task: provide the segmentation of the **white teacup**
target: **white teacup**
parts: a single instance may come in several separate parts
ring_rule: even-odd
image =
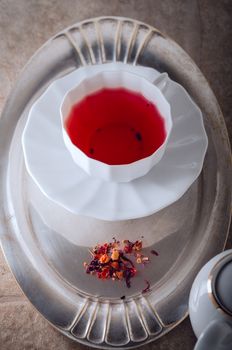
[[[145,79],[134,74],[123,71],[104,71],[84,80],[80,84],[73,89],[67,92],[60,107],[60,111],[62,127],[64,142],[72,157],[75,163],[91,176],[103,179],[107,181],[124,182],[128,182],[144,175],[156,164],[160,161],[164,153],[172,128],[172,121],[170,108],[169,104],[159,89],[155,84],[158,83],[162,85],[162,81],[168,79],[165,73],[158,78],[153,84]],[[154,153],[147,157],[135,161],[128,164],[110,165],[90,157],[73,143],[66,129],[66,120],[73,106],[88,96],[105,88],[123,88],[127,90],[141,94],[148,101],[155,105],[164,121],[165,133],[165,137],[164,141]]]

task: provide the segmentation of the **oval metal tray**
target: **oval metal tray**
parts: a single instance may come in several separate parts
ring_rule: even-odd
[[[0,136],[1,220],[0,235],[3,251],[14,275],[26,296],[43,316],[55,327],[70,338],[88,345],[103,348],[131,348],[151,341],[163,335],[183,320],[188,312],[188,298],[191,285],[196,274],[206,261],[224,248],[230,221],[231,191],[231,168],[230,149],[224,120],[216,100],[205,78],[187,54],[174,42],[152,27],[134,20],[112,17],[103,17],[88,20],[70,27],[49,40],[32,58],[25,68],[6,104],[0,123]],[[140,225],[141,229],[154,232],[155,246],[161,254],[146,272],[152,283],[151,293],[141,294],[141,285],[135,283],[131,290],[127,290],[119,283],[101,285],[94,278],[88,279],[80,268],[87,250],[76,246],[56,232],[52,232],[39,215],[31,200],[31,191],[36,191],[26,172],[22,155],[21,136],[29,108],[52,81],[83,65],[98,64],[113,61],[118,61],[152,67],[162,72],[167,71],[170,77],[183,85],[201,109],[209,140],[209,145],[202,173],[187,192],[178,202],[156,214],[149,217],[129,221],[135,226]],[[125,301],[120,299],[123,293],[126,297]]]

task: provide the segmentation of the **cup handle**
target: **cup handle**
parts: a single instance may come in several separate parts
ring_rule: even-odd
[[[232,324],[229,323],[225,321],[214,320],[209,323],[209,324],[200,336],[194,348],[194,350],[231,350],[232,348]]]
[[[161,73],[153,82],[153,84],[157,87],[164,93],[164,92],[168,85],[169,81],[168,74],[166,73]]]

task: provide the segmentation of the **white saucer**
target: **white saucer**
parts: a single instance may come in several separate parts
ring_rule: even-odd
[[[153,82],[161,73],[149,68],[125,65],[121,63],[113,63],[96,66],[90,66],[81,68],[52,83],[41,97],[35,102],[30,111],[22,138],[23,148],[26,166],[29,173],[44,194],[52,200],[73,213],[89,216],[105,220],[123,220],[142,217],[156,212],[178,200],[192,184],[201,172],[208,142],[206,133],[204,128],[202,115],[200,110],[188,95],[184,88],[170,79],[160,88],[170,104],[173,121],[173,129],[163,158],[147,175],[127,183],[106,182],[89,176],[75,164],[64,144],[61,127],[59,110],[64,94],[79,83],[83,79],[102,70],[114,70],[120,68],[140,75]]]

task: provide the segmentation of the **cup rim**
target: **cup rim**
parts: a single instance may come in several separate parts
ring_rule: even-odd
[[[64,136],[68,139],[71,146],[80,153],[83,157],[87,158],[90,162],[94,163],[99,166],[109,167],[110,169],[118,168],[118,169],[127,167],[138,164],[147,159],[151,158],[160,150],[167,145],[169,139],[172,131],[173,124],[170,105],[160,89],[154,84],[143,77],[136,74],[135,73],[122,70],[113,70],[115,71],[108,70],[104,70],[106,71],[99,72],[95,74],[85,78],[76,86],[68,90],[65,94],[62,100],[60,107],[60,116],[63,136]],[[63,115],[62,108],[64,105],[65,101],[70,94],[77,89],[82,84],[86,81],[90,81],[105,74],[116,74],[127,75],[132,76],[137,78],[135,79],[141,80],[147,85],[152,86],[160,96],[160,97],[165,103],[168,109],[168,114],[169,122],[170,126],[168,131],[166,130],[165,140],[163,142],[153,153],[147,156],[132,162],[124,164],[114,164],[112,165],[88,156],[88,155],[77,146],[73,143],[65,127],[64,122],[65,118]],[[87,93],[84,97],[92,94],[101,89],[98,88],[89,94]],[[166,115],[160,115],[164,120],[168,120]],[[133,90],[127,89],[131,92]]]

